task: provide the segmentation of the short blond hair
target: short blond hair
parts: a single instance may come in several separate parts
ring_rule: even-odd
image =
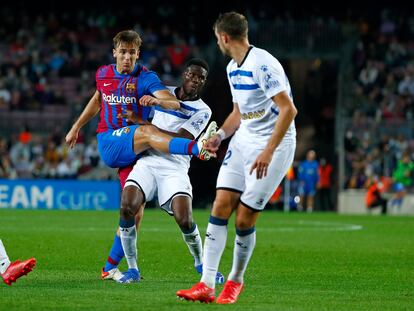
[[[130,43],[134,44],[139,49],[142,43],[142,40],[140,36],[136,31],[132,30],[125,30],[116,34],[114,38],[113,39],[113,45],[115,49],[122,43],[120,42]]]

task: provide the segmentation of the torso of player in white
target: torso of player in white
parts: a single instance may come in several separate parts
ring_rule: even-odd
[[[241,114],[241,124],[237,134],[248,139],[254,139],[258,142],[267,143],[268,139],[272,133],[279,115],[279,110],[276,104],[273,102],[272,97],[284,91],[288,94],[293,101],[290,84],[282,66],[277,59],[265,50],[251,46],[245,58],[240,66],[232,59],[227,66],[227,74],[233,99],[233,102],[237,103]],[[293,120],[284,138],[284,141],[291,141],[295,140],[296,132]]]

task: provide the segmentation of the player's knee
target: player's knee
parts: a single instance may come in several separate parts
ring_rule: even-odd
[[[237,206],[237,203],[230,200],[226,198],[221,197],[221,198],[217,197],[216,198],[213,204],[213,208],[212,215],[219,218],[228,219],[232,212]]]
[[[189,231],[193,226],[193,220],[189,217],[184,217],[186,218],[177,219],[177,223],[182,231]]]
[[[138,210],[137,205],[131,200],[127,198],[123,197],[121,203],[121,208],[120,213],[122,218],[125,219],[129,219],[134,218]]]
[[[252,222],[251,219],[245,219],[238,217],[237,218],[235,222],[235,227],[239,230],[246,230],[251,228],[255,226],[255,223]]]

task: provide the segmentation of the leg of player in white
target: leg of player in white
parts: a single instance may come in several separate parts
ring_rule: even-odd
[[[243,158],[247,151],[242,152],[233,140],[229,146],[231,157],[226,157],[225,165],[221,167],[217,182],[217,192],[206,233],[204,249],[204,269],[200,283],[196,284],[192,289],[178,291],[177,295],[185,299],[210,302],[215,300],[215,287],[214,276],[218,269],[221,257],[225,248],[227,237],[227,224],[232,212],[236,209],[236,235],[234,243],[234,249],[232,269],[224,288],[217,300],[218,304],[234,303],[244,286],[244,275],[255,246],[256,239],[255,226],[258,216],[285,175],[293,160],[295,144],[281,146],[275,151],[268,170],[267,176],[261,179],[256,179],[256,174],[250,175],[249,171],[252,161],[244,162]],[[246,155],[250,158],[255,159],[254,155]]]
[[[190,252],[194,259],[194,265],[196,268],[202,265],[202,242],[198,228],[198,227],[193,221],[192,215],[191,200],[190,196],[184,195],[178,195],[172,198],[171,207],[175,220],[177,224],[180,228],[182,232],[183,239],[187,245]]]
[[[0,274],[2,274],[6,271],[10,264],[10,261],[3,244],[1,240],[0,241]]]
[[[164,210],[173,215],[177,224],[180,228],[184,240],[190,252],[194,259],[194,266],[196,271],[201,274],[203,271],[203,250],[202,241],[198,227],[194,221],[192,215],[192,198],[188,195],[178,194],[180,195],[173,196],[172,200],[161,206]],[[214,275],[213,279],[215,284],[224,284],[224,277],[218,270]],[[186,184],[190,185],[189,180],[188,183],[182,180],[181,184],[186,185]]]

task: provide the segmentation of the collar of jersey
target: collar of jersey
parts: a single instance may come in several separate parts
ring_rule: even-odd
[[[243,64],[248,56],[250,52],[254,46],[252,45],[250,45],[241,63],[240,64],[239,66],[237,63],[237,67],[240,68]]]

